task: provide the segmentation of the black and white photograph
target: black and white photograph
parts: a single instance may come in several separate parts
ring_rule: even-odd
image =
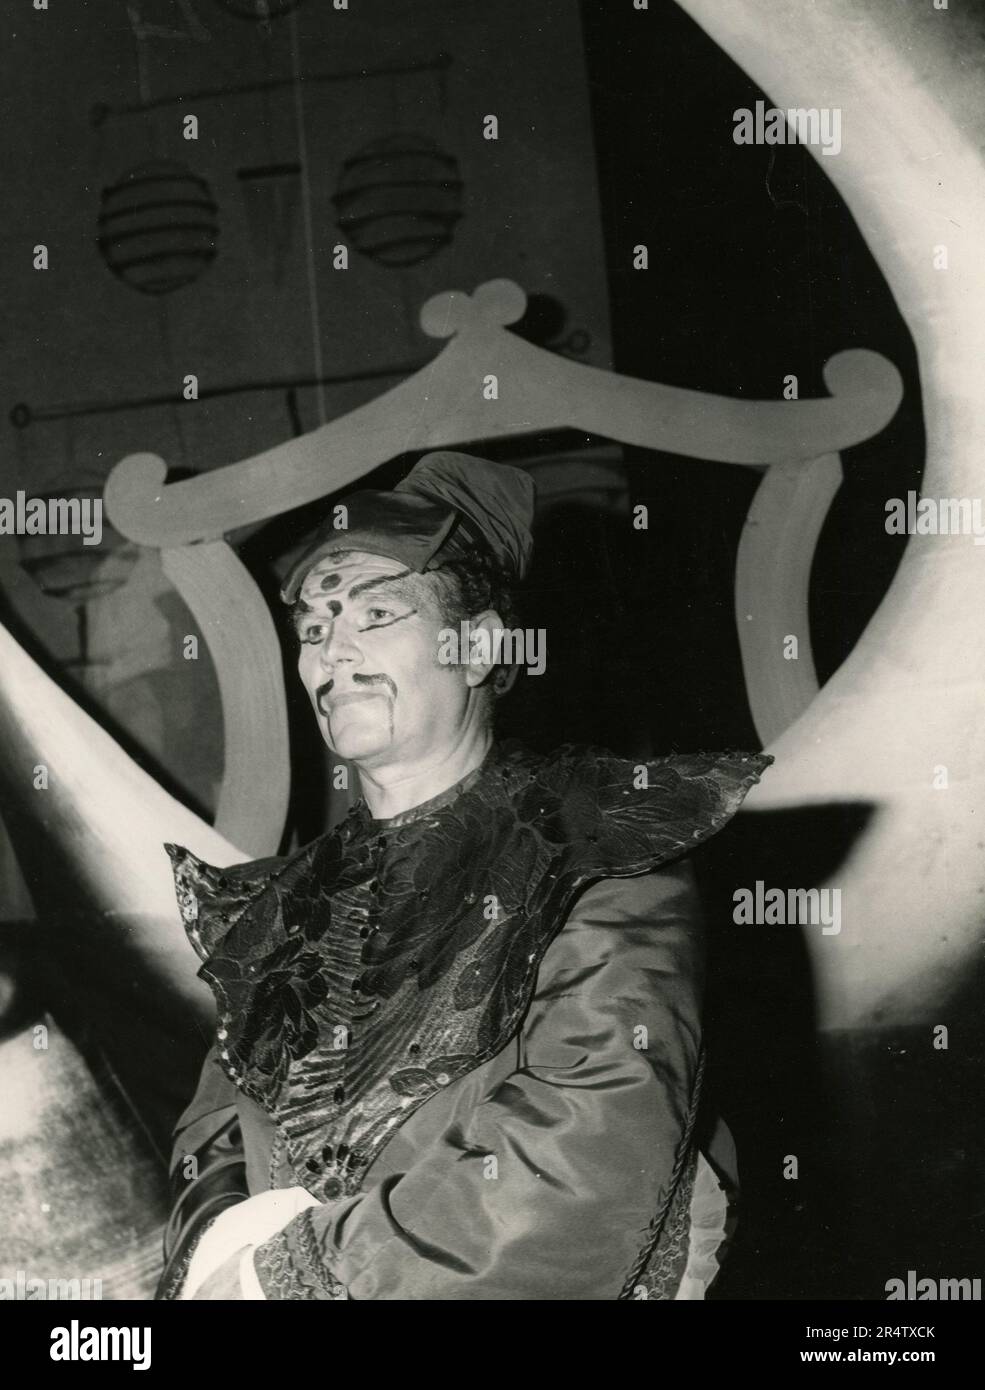
[[[99,0],[9,0],[2,13],[0,543],[0,1302],[46,1305],[18,1334],[36,1362],[123,1362],[140,1371],[177,1354],[196,1316],[160,1304],[292,1301],[705,1302],[706,1311],[664,1313],[661,1335],[696,1347],[750,1317],[766,1364],[937,1362],[981,1302],[985,1260],[985,13],[984,0]],[[770,1349],[770,1308],[789,1338]]]

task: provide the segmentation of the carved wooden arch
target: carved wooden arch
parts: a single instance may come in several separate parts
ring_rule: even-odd
[[[740,643],[750,705],[764,744],[797,718],[817,692],[809,634],[807,595],[814,544],[841,477],[839,451],[873,436],[890,421],[902,397],[902,382],[894,365],[872,351],[850,350],[833,357],[824,372],[830,399],[750,402],[652,383],[576,363],[528,343],[506,329],[526,311],[526,294],[511,280],[493,280],[470,295],[456,290],[434,296],[422,307],[421,322],[428,335],[450,341],[430,364],[378,398],[298,439],[193,479],[167,484],[165,461],[152,454],[129,455],[114,468],[104,489],[108,514],[116,529],[135,542],[162,548],[166,572],[200,623],[217,667],[224,717],[226,766],[215,829],[254,855],[273,852],[281,834],[289,798],[286,707],[273,623],[251,579],[222,536],[339,491],[399,454],[566,427],[661,452],[767,469],[744,529],[737,562],[736,600]],[[245,607],[254,632],[247,646],[227,640],[221,622],[232,606]],[[782,661],[782,638],[792,632],[800,637],[799,662]],[[491,373],[498,378],[498,399],[485,400],[481,383]]]

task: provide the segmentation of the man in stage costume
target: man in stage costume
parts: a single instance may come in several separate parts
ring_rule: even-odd
[[[215,1042],[195,1097],[178,1124],[172,1171],[176,1197],[160,1298],[560,1300],[703,1297],[716,1271],[727,1211],[721,1166],[699,1149],[701,934],[688,852],[727,822],[770,758],[743,754],[669,756],[641,767],[596,749],[566,747],[545,758],[494,740],[492,709],[516,673],[496,664],[493,635],[515,622],[512,593],[530,565],[534,488],[524,471],[442,451],[423,458],[394,491],[351,494],[345,531],[327,524],[288,575],[281,596],[294,607],[301,674],[325,743],[358,768],[362,799],[340,826],[293,854],[219,870],[170,845],[182,917],[218,1006]],[[447,633],[467,623],[476,640],[448,662]]]

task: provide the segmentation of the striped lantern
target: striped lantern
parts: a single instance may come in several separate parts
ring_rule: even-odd
[[[99,223],[98,247],[110,271],[132,288],[147,295],[165,295],[197,280],[217,254],[218,210],[206,181],[178,162],[159,159],[129,171],[117,183],[103,190]]]
[[[369,144],[344,162],[334,200],[339,228],[357,251],[386,267],[399,268],[415,265],[433,256],[452,240],[452,229],[462,215],[462,184],[457,160],[428,138],[418,135],[392,135]]]

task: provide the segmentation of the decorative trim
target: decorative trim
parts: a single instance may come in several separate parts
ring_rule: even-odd
[[[255,1248],[253,1255],[254,1270],[267,1300],[315,1301],[320,1300],[342,1301],[348,1298],[348,1290],[328,1272],[321,1257],[312,1223],[312,1208],[307,1208],[270,1240]]]
[[[697,1066],[689,1110],[670,1179],[663,1199],[649,1225],[647,1240],[618,1297],[622,1300],[631,1300],[635,1289],[643,1277],[662,1290],[668,1270],[663,1267],[679,1263],[681,1230],[687,1231],[688,1222],[667,1221],[676,1200],[684,1202],[685,1208],[689,1205],[695,1155],[692,1143],[701,1095],[705,1066],[705,1055],[702,1050]],[[669,1295],[672,1299],[680,1276]],[[650,1268],[656,1258],[657,1266]],[[690,1175],[686,1172],[690,1163]]]

